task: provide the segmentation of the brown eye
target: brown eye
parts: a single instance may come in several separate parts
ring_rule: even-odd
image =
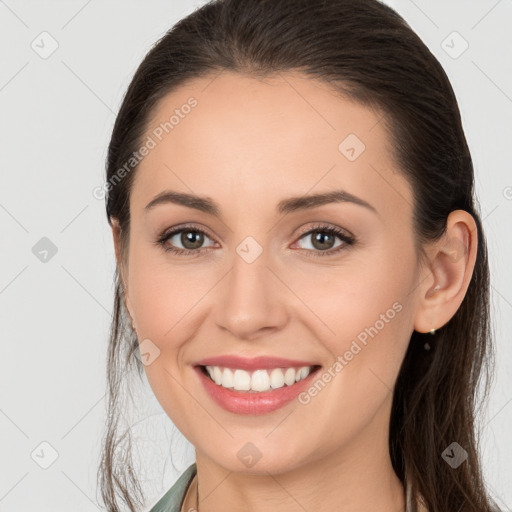
[[[302,235],[299,240],[311,241],[309,242],[310,247],[302,247],[303,249],[307,249],[312,256],[324,256],[332,255],[355,244],[355,238],[347,233],[338,228],[326,225],[313,226],[314,227]],[[339,243],[336,243],[336,239],[338,239]]]
[[[162,246],[166,252],[171,252],[177,254],[186,255],[199,254],[203,249],[208,250],[209,246],[203,247],[206,239],[211,241],[210,247],[215,243],[203,230],[196,228],[191,228],[183,227],[163,234],[159,237],[156,243]]]
[[[322,231],[315,231],[311,233],[312,245],[316,248],[320,250],[326,250],[332,248],[336,238],[333,234]]]
[[[200,232],[196,231],[189,230],[185,230],[181,232],[180,241],[185,249],[191,249],[189,250],[197,249],[201,247],[204,241],[204,234]]]

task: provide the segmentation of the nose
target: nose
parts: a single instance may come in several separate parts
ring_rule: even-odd
[[[229,331],[232,336],[241,340],[255,340],[261,336],[265,336],[284,327],[289,317],[289,311],[287,306],[291,293],[278,277],[278,271],[270,266],[270,260],[267,256],[267,252],[263,251],[255,260],[250,263],[236,252],[233,261],[233,266],[217,289],[218,294],[215,298],[215,322],[219,328]]]

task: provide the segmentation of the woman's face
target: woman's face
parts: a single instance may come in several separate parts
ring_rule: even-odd
[[[392,391],[415,324],[419,283],[423,272],[417,264],[412,227],[412,194],[410,186],[397,171],[381,115],[334,94],[327,86],[298,74],[286,73],[264,81],[225,71],[220,76],[197,79],[162,99],[145,134],[146,153],[137,170],[130,198],[131,223],[125,283],[129,310],[136,328],[149,383],[164,410],[202,456],[232,471],[280,473],[325,457],[353,453],[374,457],[377,447],[387,446]],[[245,360],[215,361],[214,378],[231,379],[222,368],[248,369],[249,383],[272,388],[264,392],[225,390],[195,366],[206,359],[236,355]],[[215,204],[218,212],[208,211],[200,201],[189,201],[188,206],[169,200],[146,206],[164,191],[194,195]],[[320,365],[320,369],[293,385],[294,373],[287,367]],[[356,200],[316,201],[307,198],[340,191],[353,195]],[[247,384],[247,373],[238,371],[235,379],[239,388]],[[251,364],[260,355],[275,359]],[[164,249],[189,250],[179,255]],[[326,231],[329,227],[340,231],[342,236]],[[178,230],[159,243],[164,234]]]

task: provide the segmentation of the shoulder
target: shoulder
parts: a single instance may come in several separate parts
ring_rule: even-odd
[[[179,512],[186,492],[191,481],[195,475],[197,470],[195,462],[187,468],[173,485],[160,499],[150,510],[149,512]]]

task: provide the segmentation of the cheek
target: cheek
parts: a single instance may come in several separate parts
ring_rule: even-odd
[[[399,256],[391,243],[386,249],[367,250],[364,256],[347,258],[344,264],[336,268],[326,268],[307,274],[296,275],[294,289],[299,297],[308,297],[305,301],[307,308],[302,307],[301,319],[311,318],[309,326],[324,347],[331,353],[332,361],[339,357],[343,358],[343,368],[331,389],[336,391],[332,399],[349,407],[357,407],[365,404],[371,409],[389,392],[384,383],[391,388],[397,376],[409,342],[412,311],[408,295],[414,275],[414,261],[412,248],[407,250],[407,255],[402,248]]]
[[[396,319],[398,306],[392,307],[397,302],[404,306],[403,302],[407,295],[412,277],[410,266],[405,260],[401,260],[398,270],[394,253],[381,253],[372,258],[355,256],[337,267],[312,268],[307,272],[288,271],[287,280],[293,283],[293,291],[304,301],[302,317],[310,316],[316,319],[316,332],[323,332],[322,339],[331,340],[330,344],[340,341],[354,338],[366,328],[378,323],[383,314],[388,319]],[[387,331],[389,324],[385,322]]]
[[[175,332],[183,328],[182,320],[188,318],[187,316],[194,308],[199,299],[205,295],[210,287],[208,277],[198,266],[177,264],[172,264],[159,249],[152,248],[148,249],[141,244],[134,247],[130,255],[130,265],[128,285],[130,301],[137,324],[139,335],[155,340],[155,343],[162,345],[164,339],[170,340]]]
[[[202,413],[195,410],[196,402],[190,400],[190,396],[183,387],[190,376],[184,373],[183,357],[183,348],[198,326],[198,299],[203,296],[211,286],[202,278],[194,277],[190,266],[190,272],[185,272],[177,266],[172,266],[161,257],[156,259],[149,251],[145,252],[135,249],[130,256],[129,286],[131,303],[137,326],[137,330],[141,351],[145,348],[149,351],[151,362],[145,364],[144,369],[149,384],[157,400],[181,432],[188,436],[192,423],[189,416],[183,411],[190,411],[190,415]]]
[[[330,373],[329,381],[325,386],[318,383],[310,388],[312,395],[304,397],[304,403],[309,402],[310,413],[304,416],[304,429],[314,429],[316,424],[328,425],[326,438],[338,439],[349,439],[368,423],[389,396],[395,382],[409,342],[411,309],[407,297],[413,269],[404,259],[397,272],[396,256],[391,250],[387,255],[382,253],[372,262],[353,262],[345,268],[329,274],[310,276],[309,280],[303,278],[297,293],[300,297],[309,289],[307,305],[319,317],[314,319],[315,331],[320,342],[332,355],[332,365],[324,369],[326,373]]]

